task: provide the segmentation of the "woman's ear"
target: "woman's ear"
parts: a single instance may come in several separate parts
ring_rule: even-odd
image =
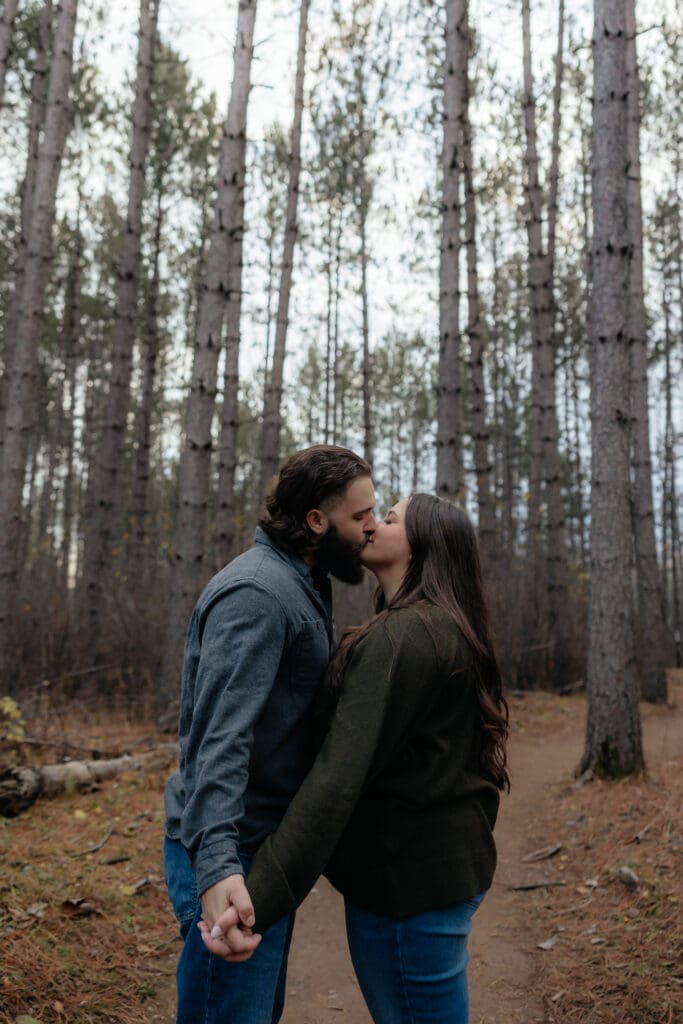
[[[319,509],[312,509],[306,514],[305,521],[311,532],[319,536],[325,533],[329,524],[328,515]]]

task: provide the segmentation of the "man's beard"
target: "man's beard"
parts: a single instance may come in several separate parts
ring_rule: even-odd
[[[363,567],[360,559],[362,546],[353,544],[341,538],[334,524],[330,523],[326,532],[320,537],[315,554],[316,563],[318,567],[330,573],[340,581],[351,584],[360,584],[363,579]]]

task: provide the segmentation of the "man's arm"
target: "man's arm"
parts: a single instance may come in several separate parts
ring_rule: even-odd
[[[181,838],[192,859],[197,885],[206,912],[216,917],[221,901],[231,889],[244,907],[242,868],[237,853],[238,833],[237,824],[243,813],[254,727],[271,692],[287,638],[287,619],[278,599],[251,582],[235,584],[202,614],[198,623],[200,651],[194,686],[192,719],[182,746],[186,799],[181,821]]]

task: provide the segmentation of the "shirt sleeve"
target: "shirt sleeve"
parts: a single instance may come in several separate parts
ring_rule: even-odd
[[[235,585],[210,607],[198,624],[200,635],[199,657],[194,684],[193,712],[183,755],[186,798],[181,820],[181,839],[192,860],[199,894],[230,874],[243,872],[237,853],[238,835],[237,823],[242,816],[255,725],[272,690],[287,639],[287,620],[279,601],[271,594],[250,582]]]
[[[327,735],[312,768],[294,797],[279,827],[259,848],[247,876],[247,886],[255,908],[257,931],[262,932],[300,904],[328,862],[349,820],[373,767],[391,692],[398,674],[411,673],[420,678],[420,665],[408,636],[403,632],[391,636],[383,623],[360,642],[346,671],[338,704]],[[407,719],[414,709],[406,708]]]

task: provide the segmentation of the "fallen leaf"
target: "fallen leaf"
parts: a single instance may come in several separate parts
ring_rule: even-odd
[[[640,884],[640,880],[633,870],[626,866],[623,866],[619,868],[617,875],[620,881],[628,888],[634,890],[638,888]]]
[[[87,917],[97,915],[101,915],[102,911],[91,901],[84,898],[67,899],[62,902],[61,906],[62,912],[68,916],[77,917]]]
[[[33,904],[26,908],[26,913],[31,916],[39,918],[43,917],[47,908],[48,904],[44,902],[40,902]]]
[[[76,809],[73,813],[74,818],[78,820],[87,820],[87,813],[81,809]]]
[[[545,951],[549,951],[554,947],[557,942],[559,937],[558,935],[555,935],[542,942],[537,944],[537,948]]]

